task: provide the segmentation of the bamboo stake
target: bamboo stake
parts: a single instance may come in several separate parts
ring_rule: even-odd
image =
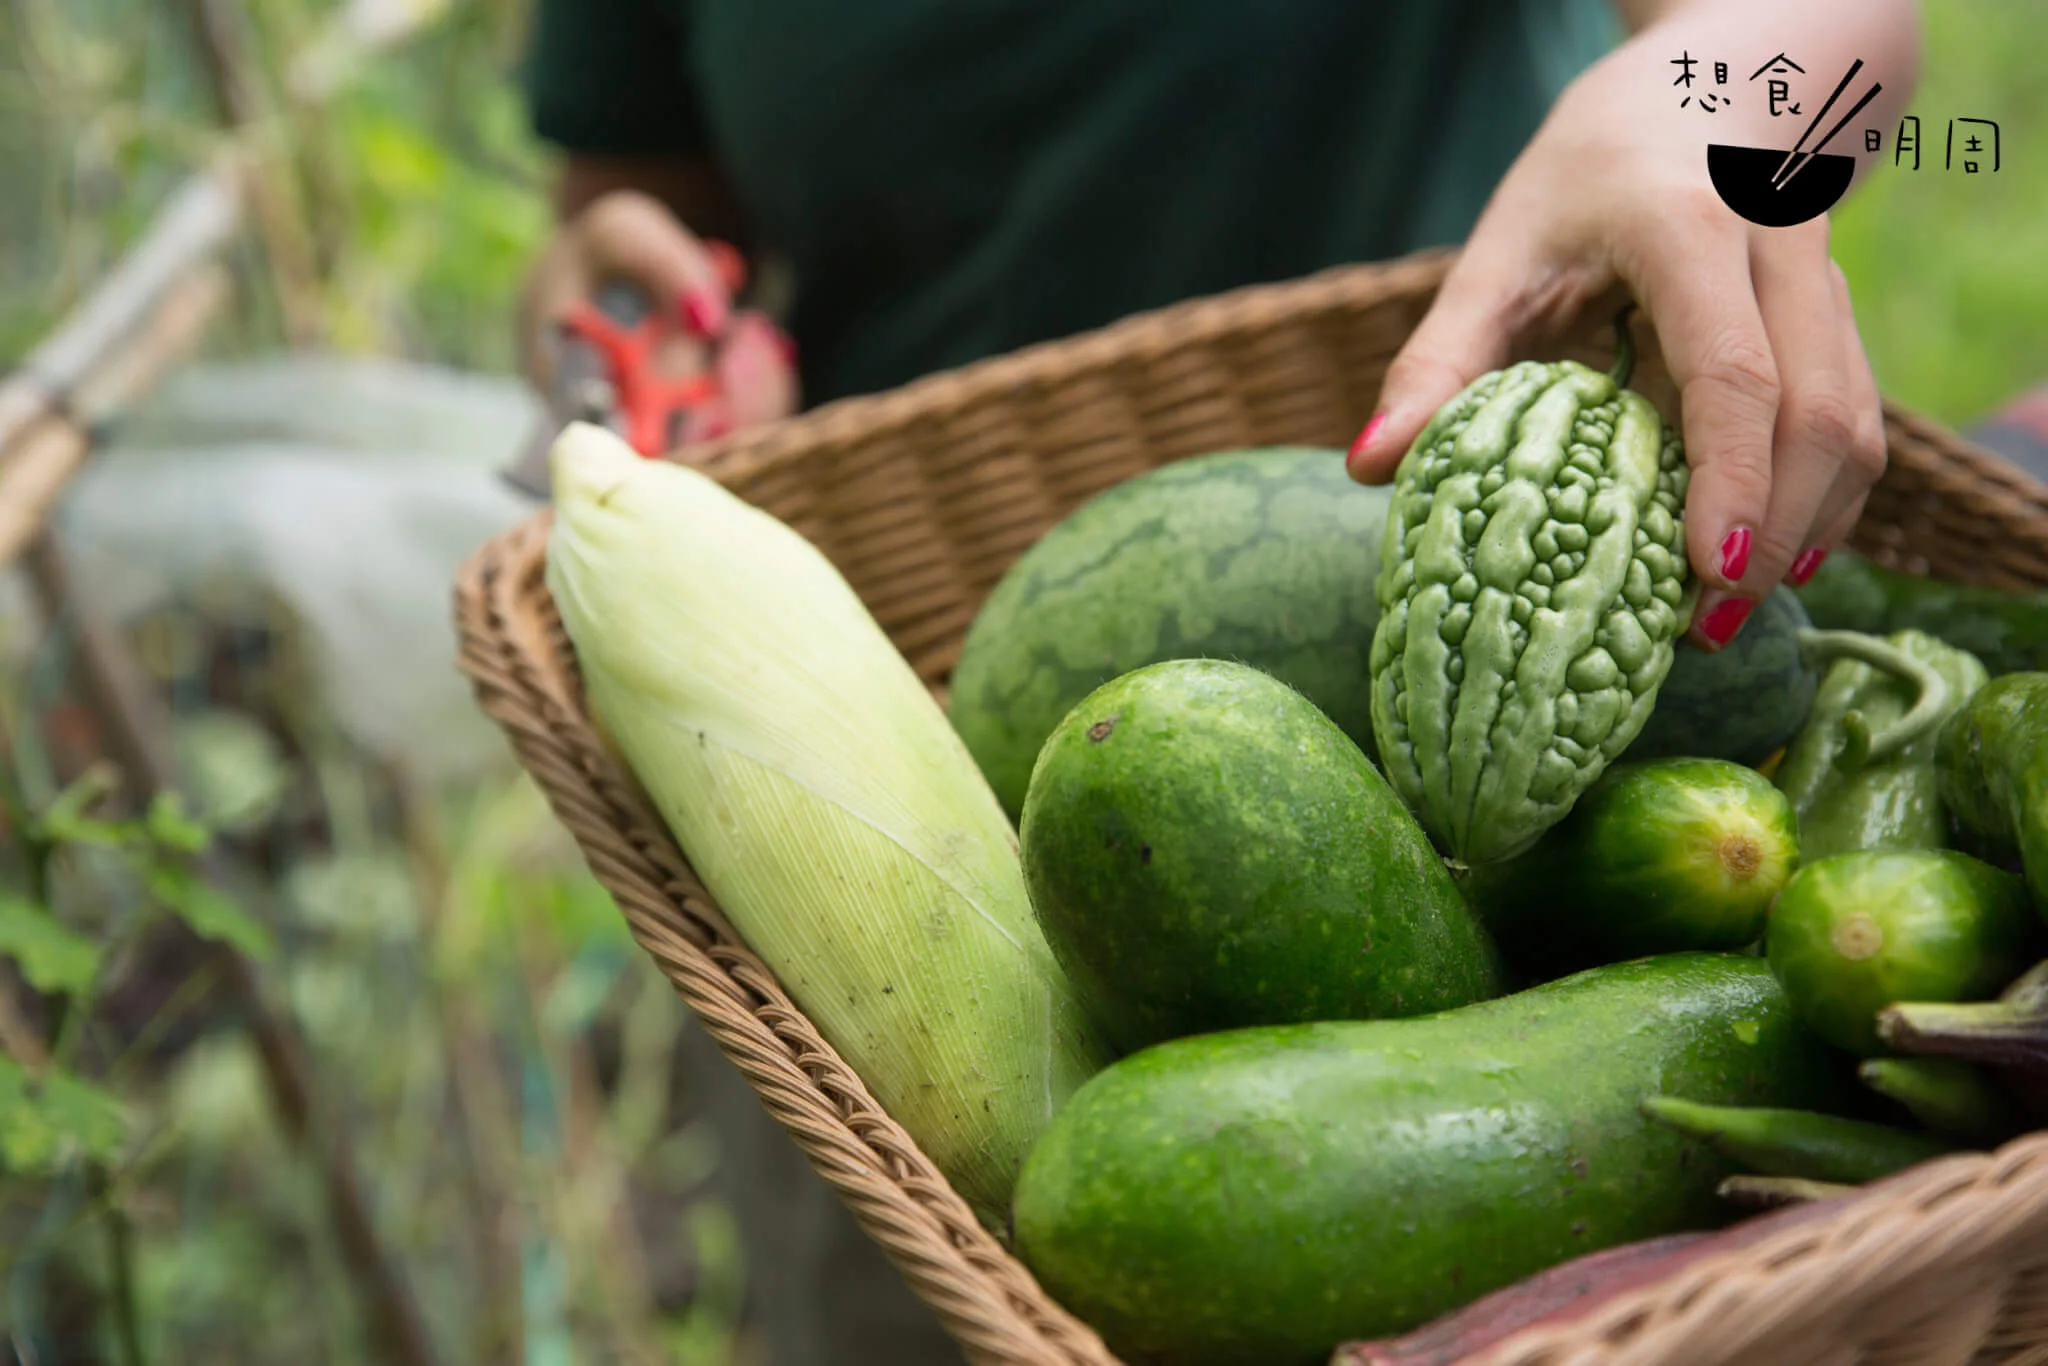
[[[103,369],[112,354],[126,347],[159,309],[166,295],[199,265],[215,256],[233,237],[241,224],[242,157],[231,151],[178,187],[142,237],[65,323],[0,382],[0,451],[4,451],[37,420],[64,407],[88,377]]]
[[[320,104],[353,79],[368,58],[397,45],[450,9],[450,0],[349,0],[331,17],[321,33],[290,63],[285,84],[291,98],[302,104]]]
[[[291,162],[282,127],[265,118],[264,101],[248,73],[246,15],[218,0],[184,0],[199,54],[225,125],[259,149],[247,180],[247,191],[290,343],[297,348],[316,344],[325,334],[320,273],[303,204],[291,180]]]
[[[218,263],[210,262],[168,286],[155,313],[140,321],[138,333],[126,336],[121,349],[101,356],[99,370],[73,382],[69,413],[44,411],[0,460],[0,570],[13,563],[39,534],[65,488],[83,465],[91,446],[89,427],[100,418],[127,405],[176,359],[191,351],[227,300],[231,281]]]

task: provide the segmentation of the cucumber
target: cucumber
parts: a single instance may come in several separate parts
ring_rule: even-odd
[[[1728,1159],[1750,1171],[1808,1181],[1853,1185],[1881,1179],[1918,1163],[1956,1151],[1956,1145],[1930,1135],[1898,1127],[1796,1109],[1708,1105],[1673,1097],[1650,1097],[1643,1102],[1644,1112],[1656,1121],[1704,1141]]]
[[[1761,938],[1770,903],[1791,877],[1799,856],[1795,819],[1789,802],[1762,774],[1732,762],[1710,759],[1667,759],[1611,768],[1530,851],[1510,861],[1469,870],[1461,885],[1515,967],[1542,977],[1623,958],[1689,949],[1738,949]]]
[[[2048,670],[2048,593],[2011,591],[1984,585],[1961,584],[1911,575],[1884,568],[1846,549],[1837,549],[1797,594],[1817,627],[1884,635],[1909,628],[1923,631],[1977,656],[1994,677],[2019,671]]]
[[[1264,1027],[1178,1040],[1126,1057],[1087,1082],[1063,1108],[1026,1162],[1012,1207],[1016,1248],[1044,1287],[1099,1331],[1122,1359],[1213,1366],[1321,1363],[1340,1340],[1401,1332],[1496,1288],[1587,1252],[1727,1220],[1715,1188],[1734,1169],[1707,1148],[1642,1116],[1641,1100],[1666,1091],[1713,1103],[1830,1107],[1851,1085],[1827,1047],[1798,1025],[1766,964],[1740,955],[1679,954],[1602,967],[1512,996],[1418,1019]]]
[[[1032,903],[1052,950],[1113,1042],[1126,1050],[1180,1035],[1248,1025],[1421,1014],[1484,999],[1500,989],[1495,949],[1414,819],[1358,748],[1302,695],[1253,668],[1219,661],[1177,659],[1136,670],[1093,692],[1060,723],[1040,755],[1025,802],[1021,833],[1024,876]]]
[[[1373,588],[1392,490],[1361,486],[1347,476],[1341,451],[1304,448],[1271,448],[1197,456],[1136,476],[1097,495],[1053,527],[1003,575],[972,622],[950,681],[949,717],[1013,820],[1019,818],[1036,756],[1061,718],[1095,688],[1140,666],[1176,658],[1229,659],[1256,667],[1297,688],[1371,756],[1369,654],[1379,612]]]
[[[1824,1038],[1860,1056],[1875,1056],[1885,1051],[1877,1032],[1878,1011],[1899,1001],[1951,1002],[1988,1000],[2040,956],[2043,929],[2018,878],[1952,850],[1857,851],[1822,859],[1797,872],[1770,912],[1766,954],[1801,1019]]]
[[[1755,768],[1787,743],[1807,721],[1820,679],[1798,644],[1798,633],[1813,625],[1799,599],[1788,588],[1778,587],[1760,601],[1733,642],[1717,651],[1705,651],[1682,639],[1674,646],[1672,668],[1659,689],[1647,723],[1622,756],[1628,762],[1670,757],[1716,757]]]
[[[1936,769],[1940,798],[1958,825],[1963,846],[1996,862],[2018,861],[2036,905],[2048,912],[2048,673],[2025,672],[1998,677],[1977,691],[1944,725],[1937,746]]]

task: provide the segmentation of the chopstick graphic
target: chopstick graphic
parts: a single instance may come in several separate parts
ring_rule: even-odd
[[[1850,110],[1839,119],[1810,151],[1805,149],[1805,143],[1826,116],[1863,66],[1862,59],[1856,59],[1831,94],[1812,119],[1798,141],[1773,174],[1772,183],[1774,189],[1783,189],[1813,158],[1818,156],[1825,147],[1882,89],[1881,83],[1874,84]]]
[[[1787,176],[1788,169],[1797,159],[1803,159],[1802,151],[1807,140],[1825,117],[1864,64],[1860,58],[1855,60],[1828,98],[1812,118],[1793,148],[1787,155],[1771,177],[1774,187]]]
[[[1779,189],[1785,188],[1796,175],[1808,165],[1837,134],[1881,92],[1882,84],[1874,84],[1867,93],[1838,121],[1812,150],[1804,155],[1775,187]]]

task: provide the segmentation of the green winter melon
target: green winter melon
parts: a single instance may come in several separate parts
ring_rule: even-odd
[[[1039,757],[1025,802],[1020,839],[1026,886],[1049,945],[1113,1044],[1127,1051],[1169,1038],[1246,1026],[1415,1015],[1484,1000],[1500,988],[1493,944],[1413,817],[1365,755],[1302,695],[1259,671],[1227,661],[1169,660],[1134,671],[1096,690],[1062,720]]]
[[[1039,748],[1069,710],[1097,687],[1143,665],[1178,658],[1229,659],[1258,668],[1301,692],[1369,756],[1373,754],[1368,661],[1378,613],[1373,590],[1390,492],[1351,481],[1339,451],[1302,448],[1270,448],[1214,454],[1176,462],[1112,487],[1069,515],[1027,552],[998,583],[970,629],[951,681],[950,718],[1013,820],[1019,816]]]

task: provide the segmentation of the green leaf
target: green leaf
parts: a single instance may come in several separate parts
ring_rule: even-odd
[[[161,792],[154,797],[147,814],[146,826],[151,837],[159,846],[187,854],[196,854],[206,849],[211,841],[211,831],[187,815],[182,798],[176,792]]]
[[[15,959],[29,983],[41,992],[76,994],[90,987],[98,968],[101,954],[99,946],[61,925],[46,909],[20,898],[0,897],[0,954]]]
[[[87,814],[114,792],[116,782],[111,769],[97,767],[87,771],[54,799],[37,823],[39,835],[47,842],[57,845],[86,845],[117,848],[133,843],[140,832],[133,823],[102,820]]]
[[[74,1148],[93,1158],[113,1159],[126,1136],[127,1119],[119,1100],[106,1090],[56,1068],[37,1078],[6,1057],[0,1057],[0,1165],[20,1173],[50,1172]]]
[[[148,874],[149,893],[203,938],[224,942],[253,959],[267,960],[273,950],[270,931],[189,869],[176,864],[160,863]]]

